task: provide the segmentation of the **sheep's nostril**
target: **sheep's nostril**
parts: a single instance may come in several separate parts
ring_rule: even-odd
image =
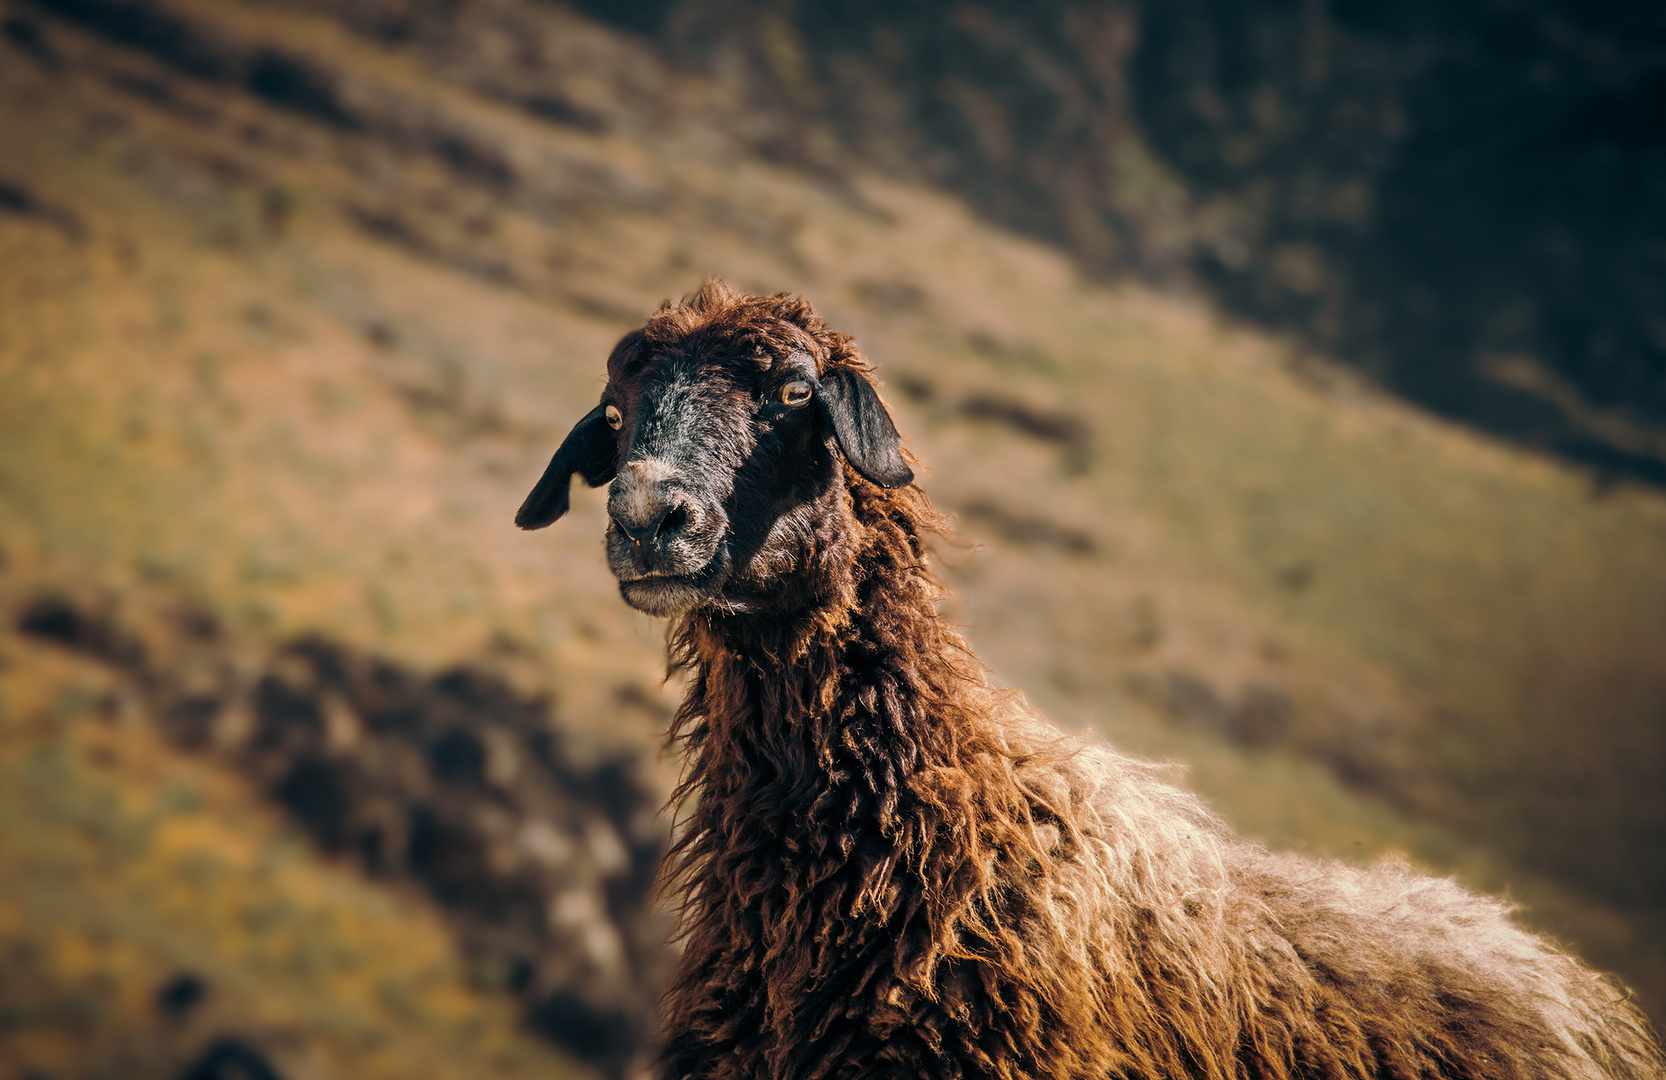
[[[668,512],[660,521],[654,532],[655,536],[663,535],[669,537],[674,535],[686,527],[690,518],[685,505],[679,503]]]
[[[610,513],[611,518],[624,537],[637,547],[641,547],[645,541],[673,538],[689,525],[690,515],[685,503],[679,502],[669,505],[662,505],[645,520],[635,519],[636,515],[628,513]]]
[[[625,537],[635,544],[640,544],[642,538],[647,535],[654,527],[653,523],[634,528],[620,516],[616,514],[610,514],[611,519]]]

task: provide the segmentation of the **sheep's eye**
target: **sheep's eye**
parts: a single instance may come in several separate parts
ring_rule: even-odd
[[[622,425],[622,415],[620,411],[616,406],[610,404],[606,406],[604,414],[607,422],[614,430],[620,429]]]
[[[808,403],[812,396],[812,386],[805,380],[793,380],[784,384],[781,389],[780,398],[783,403],[790,407],[796,408],[801,407]]]

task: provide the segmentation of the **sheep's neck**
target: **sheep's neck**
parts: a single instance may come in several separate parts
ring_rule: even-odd
[[[812,1036],[795,1029],[804,1002],[828,987],[851,987],[881,969],[924,989],[953,948],[976,899],[998,888],[993,869],[1032,855],[1012,794],[1012,759],[981,667],[935,608],[936,594],[916,545],[882,535],[861,550],[838,603],[792,620],[690,619],[675,638],[694,682],[672,728],[687,750],[687,772],[676,797],[687,810],[671,858],[671,881],[685,902],[683,924],[690,957],[718,957],[724,971],[767,970],[768,1000],[761,1013],[732,1021],[779,1031],[785,1048]],[[695,965],[681,975],[697,987],[706,970]]]
[[[684,793],[699,792],[698,816],[780,835],[792,835],[850,848],[878,838],[893,843],[916,828],[918,776],[992,748],[983,728],[989,713],[983,671],[935,608],[936,592],[913,545],[873,544],[861,553],[852,583],[821,609],[791,619],[730,617],[692,624],[682,637],[695,679],[676,725],[691,754]]]

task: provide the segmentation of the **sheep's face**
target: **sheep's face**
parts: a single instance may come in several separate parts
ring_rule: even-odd
[[[872,482],[895,488],[912,480],[893,426],[866,377],[853,370],[822,371],[811,340],[799,333],[799,347],[777,349],[704,340],[699,334],[656,347],[628,336],[609,359],[608,382],[600,404],[574,428],[516,518],[523,528],[543,527],[565,512],[570,475],[579,471],[593,487],[609,480],[607,559],[627,603],[651,615],[672,616],[703,607],[726,612],[778,612],[803,607],[827,587],[827,570],[849,546],[850,521],[841,457]]]

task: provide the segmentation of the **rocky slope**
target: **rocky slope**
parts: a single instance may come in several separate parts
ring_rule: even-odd
[[[1227,5],[1198,0],[1104,3],[935,0],[905,5],[853,1],[756,6],[727,0],[649,0],[588,9],[746,87],[753,145],[782,159],[835,168],[854,151],[861,161],[950,185],[995,219],[1064,244],[1097,270],[1203,283],[1231,309],[1302,337],[1425,407],[1614,475],[1666,484],[1666,280],[1657,258],[1666,222],[1666,14],[1653,5],[1532,2]]]

